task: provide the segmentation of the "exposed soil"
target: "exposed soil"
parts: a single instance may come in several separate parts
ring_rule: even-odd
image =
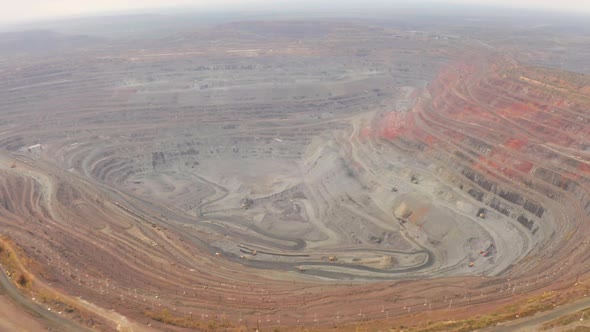
[[[401,322],[418,330],[432,321],[467,319],[552,290],[582,297],[588,274],[590,154],[589,76],[535,67],[517,61],[513,53],[486,47],[469,39],[336,22],[321,24],[321,30],[283,22],[250,22],[181,35],[172,41],[144,39],[93,50],[92,55],[81,49],[59,56],[11,58],[0,64],[0,233],[22,251],[12,272],[26,270],[34,278],[20,289],[33,297],[45,292],[62,295],[59,301],[37,300],[57,310],[66,304],[81,313],[76,323],[100,330],[243,330],[257,327],[287,329],[385,329]],[[15,326],[17,319],[2,321],[0,328]],[[270,38],[258,38],[268,30],[278,33]]]

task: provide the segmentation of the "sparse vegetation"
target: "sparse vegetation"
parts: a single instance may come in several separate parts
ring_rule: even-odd
[[[148,311],[144,312],[144,315],[158,322],[186,328],[202,329],[210,332],[219,331],[236,330],[237,327],[232,324],[225,318],[214,318],[203,321],[196,320],[189,316],[180,316],[172,314],[168,309],[163,309],[160,311]]]
[[[579,323],[582,321],[586,321],[590,319],[590,308],[583,310],[570,314],[560,317],[549,322],[543,324],[542,327],[543,330],[549,330],[555,327],[560,327],[570,325],[574,323]]]

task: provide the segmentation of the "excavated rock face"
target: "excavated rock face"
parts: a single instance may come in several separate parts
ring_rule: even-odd
[[[588,195],[586,187],[588,167],[585,144],[588,121],[584,105],[589,103],[582,91],[590,82],[586,76],[515,65],[501,57],[479,54],[443,69],[428,87],[428,96],[420,100],[410,111],[386,116],[374,126],[376,139],[391,141],[413,151],[437,171],[437,180],[453,184],[454,190],[488,207],[478,209],[476,215],[486,219],[493,216],[504,222],[506,227],[515,230],[514,237],[502,245],[497,240],[506,239],[507,231],[501,231],[493,235],[497,256],[509,251],[505,258],[511,261],[509,269],[498,269],[494,273],[516,276],[545,270],[565,257],[552,253],[553,259],[544,259],[536,266],[518,263],[524,257],[546,256],[548,248],[558,248],[566,253],[586,254],[579,251],[589,210]],[[478,221],[486,229],[498,221]],[[500,262],[499,256],[494,259],[494,265]],[[567,84],[563,75],[570,77]]]
[[[2,167],[0,213],[5,231],[39,265],[36,271],[53,284],[105,306],[117,306],[138,317],[155,305],[212,316],[225,309],[253,316],[252,308],[278,315],[289,325],[346,310],[348,319],[362,307],[371,318],[383,318],[385,303],[402,314],[414,310],[449,307],[447,297],[455,298],[454,306],[471,305],[471,292],[490,294],[485,301],[507,297],[503,283],[518,284],[522,293],[545,287],[555,279],[585,272],[586,267],[563,268],[587,260],[590,163],[588,77],[517,64],[513,59],[459,40],[337,23],[321,24],[320,30],[298,25],[290,30],[281,22],[272,42],[257,37],[270,28],[259,23],[242,23],[154,48],[112,47],[93,58],[78,52],[67,58],[29,59],[18,68],[2,64],[0,140]],[[115,303],[106,283],[125,291],[125,301]],[[364,288],[353,288],[350,282],[365,281]],[[340,309],[343,296],[347,297],[347,308]],[[14,158],[20,158],[15,168],[8,168]],[[27,150],[40,142],[42,150]]]

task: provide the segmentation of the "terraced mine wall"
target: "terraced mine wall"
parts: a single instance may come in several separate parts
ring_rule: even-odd
[[[110,308],[136,322],[148,321],[157,329],[179,327],[204,329],[212,321],[227,328],[349,324],[452,309],[495,308],[516,296],[527,296],[569,283],[588,273],[587,260],[589,158],[586,151],[590,120],[585,111],[590,102],[582,91],[589,85],[584,77],[577,77],[578,85],[564,85],[559,73],[522,65],[508,56],[461,40],[429,34],[331,22],[309,36],[308,26],[293,23],[305,37],[258,38],[270,29],[260,22],[231,24],[215,30],[185,35],[158,47],[147,41],[98,49],[93,57],[78,49],[65,57],[27,58],[18,63],[0,63],[0,148],[1,231],[22,249],[32,273],[39,279],[37,292],[53,288],[80,307],[93,308],[97,319],[114,328],[124,320],[96,309]],[[65,312],[65,302],[43,302]],[[43,149],[28,150],[38,143]]]

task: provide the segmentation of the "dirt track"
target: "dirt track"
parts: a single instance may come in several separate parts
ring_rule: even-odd
[[[24,319],[30,320],[29,326],[24,325],[22,326],[23,330],[35,331],[39,329],[41,325],[46,326],[48,331],[93,331],[64,318],[55,313],[23,296],[17,288],[11,282],[3,271],[0,274],[0,294],[5,295],[12,301],[13,301],[30,316],[19,314],[25,317]],[[11,326],[18,328],[22,322],[12,321]],[[40,325],[37,320],[41,322]],[[4,328],[11,328],[9,326]]]
[[[574,313],[587,308],[590,306],[590,299],[587,298],[576,302],[558,307],[549,311],[540,313],[530,317],[503,324],[500,326],[479,330],[482,332],[515,332],[536,331],[540,329],[542,324],[563,316]],[[573,328],[572,327],[563,327],[557,329],[560,331],[567,331]],[[590,326],[590,324],[581,322],[579,326]]]
[[[372,321],[386,323],[420,314],[441,320],[449,311],[459,319],[497,310],[509,303],[555,289],[570,296],[575,281],[588,279],[590,190],[588,97],[580,92],[590,84],[587,77],[519,64],[509,52],[496,52],[465,40],[333,22],[322,24],[321,32],[300,40],[289,35],[267,39],[254,37],[270,28],[263,23],[227,25],[221,38],[215,29],[160,45],[140,39],[137,44],[108,46],[98,58],[80,51],[67,57],[29,58],[0,79],[0,105],[4,122],[0,123],[0,231],[22,250],[22,260],[37,278],[32,291],[52,290],[68,299],[83,298],[74,305],[95,315],[105,329],[161,329],[250,328],[351,326]],[[551,85],[535,84],[540,79],[551,81]],[[32,303],[20,302],[40,314]],[[43,319],[58,319],[43,311]],[[251,45],[244,51],[245,37]]]

